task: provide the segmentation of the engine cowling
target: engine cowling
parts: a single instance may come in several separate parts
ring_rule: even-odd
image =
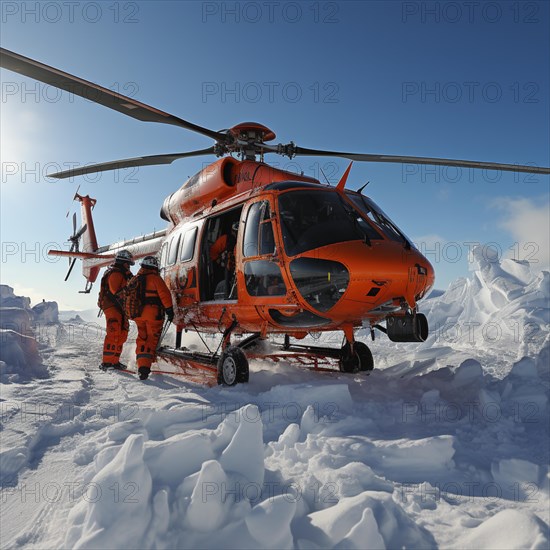
[[[270,183],[287,180],[314,183],[320,183],[316,179],[300,174],[274,168],[266,164],[250,160],[240,161],[232,157],[225,157],[211,164],[190,178],[175,192],[166,198],[160,212],[161,218],[176,225],[186,218],[204,209],[212,206],[234,195],[262,187]]]
[[[239,161],[231,157],[226,157],[213,163],[190,178],[175,192],[166,198],[161,209],[161,218],[177,224],[185,218],[202,209],[212,205],[213,201],[218,202],[234,193],[234,184],[235,180],[232,176],[232,172]]]

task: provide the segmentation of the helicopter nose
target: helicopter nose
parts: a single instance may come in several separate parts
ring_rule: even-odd
[[[425,295],[433,288],[435,281],[435,271],[432,265],[423,255],[419,253],[422,259],[422,263],[423,263],[427,270],[426,281],[426,285],[424,293]]]
[[[435,274],[434,269],[430,262],[415,248],[395,251],[392,257],[386,259],[386,263],[394,266],[393,272],[394,274],[390,284],[392,288],[392,293],[397,297],[403,297],[411,309],[416,308],[417,301],[425,297],[433,286],[435,279]],[[383,275],[382,271],[379,275]]]
[[[391,302],[399,303],[405,300],[410,309],[414,309],[418,300],[425,297],[434,284],[435,278],[434,268],[428,260],[415,248],[406,249],[399,243],[386,243],[379,245],[374,244],[368,248],[362,243],[356,243],[339,247],[339,255],[346,258],[345,264],[349,272],[349,284],[343,297],[350,307],[354,303],[374,307]]]
[[[289,266],[291,274],[298,291],[312,308],[322,313],[330,312],[334,318],[361,317],[376,308],[400,309],[404,300],[411,309],[416,308],[416,302],[425,296],[433,285],[435,279],[433,265],[415,248],[406,249],[399,243],[390,243],[368,246],[364,243],[352,242],[326,247],[323,252],[301,257],[292,261]]]
[[[425,297],[431,289],[435,281],[435,271],[431,264],[419,251],[415,249],[411,253],[408,259],[407,273],[408,279],[405,294],[405,298],[409,306],[414,309],[418,300]]]

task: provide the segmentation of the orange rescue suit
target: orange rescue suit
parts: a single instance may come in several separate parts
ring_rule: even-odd
[[[233,245],[233,250],[229,250],[230,246],[228,234],[222,234],[214,243],[210,248],[210,252],[211,260],[219,264],[229,270],[234,270],[234,242]]]
[[[127,284],[133,275],[130,271],[121,266],[114,265],[107,272],[102,280],[102,285],[105,285],[109,292],[105,294],[104,311],[106,322],[106,334],[103,349],[103,364],[116,364],[120,362],[120,357],[123,346],[128,337],[129,323],[119,303],[108,294],[116,297]]]
[[[141,366],[150,368],[156,357],[156,348],[161,334],[164,321],[165,310],[173,306],[171,294],[163,279],[160,276],[157,269],[145,267],[142,267],[136,275],[138,277],[142,275],[146,277],[145,298],[143,309],[139,317],[134,318],[138,331],[136,342],[136,359],[138,370]]]

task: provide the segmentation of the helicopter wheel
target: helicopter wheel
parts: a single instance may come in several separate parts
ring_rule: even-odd
[[[341,357],[339,363],[340,371],[347,373],[368,372],[372,371],[374,367],[374,362],[372,354],[367,345],[362,342],[355,342],[353,347],[355,352],[351,355],[351,346],[349,342],[346,342],[341,351]]]
[[[225,349],[221,355],[217,365],[217,380],[220,385],[232,386],[238,383],[246,383],[249,379],[249,370],[248,361],[244,352],[239,348],[235,346],[230,346]]]

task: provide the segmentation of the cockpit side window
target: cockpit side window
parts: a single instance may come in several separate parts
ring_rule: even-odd
[[[275,242],[274,238],[269,205],[269,201],[260,201],[252,205],[249,210],[247,216],[243,244],[243,253],[244,257],[250,257],[275,253]]]
[[[245,284],[247,293],[253,297],[283,296],[287,292],[280,267],[275,257],[276,249],[271,217],[271,211],[269,201],[260,201],[251,205],[247,214],[243,241],[244,271]],[[250,258],[257,258],[261,259],[248,260]]]
[[[245,257],[258,256],[258,236],[260,219],[262,206],[262,202],[257,202],[251,206],[247,214],[244,237],[243,240],[243,256]]]
[[[265,200],[259,228],[259,255],[274,254],[275,252],[275,242],[273,232],[269,203]]]

